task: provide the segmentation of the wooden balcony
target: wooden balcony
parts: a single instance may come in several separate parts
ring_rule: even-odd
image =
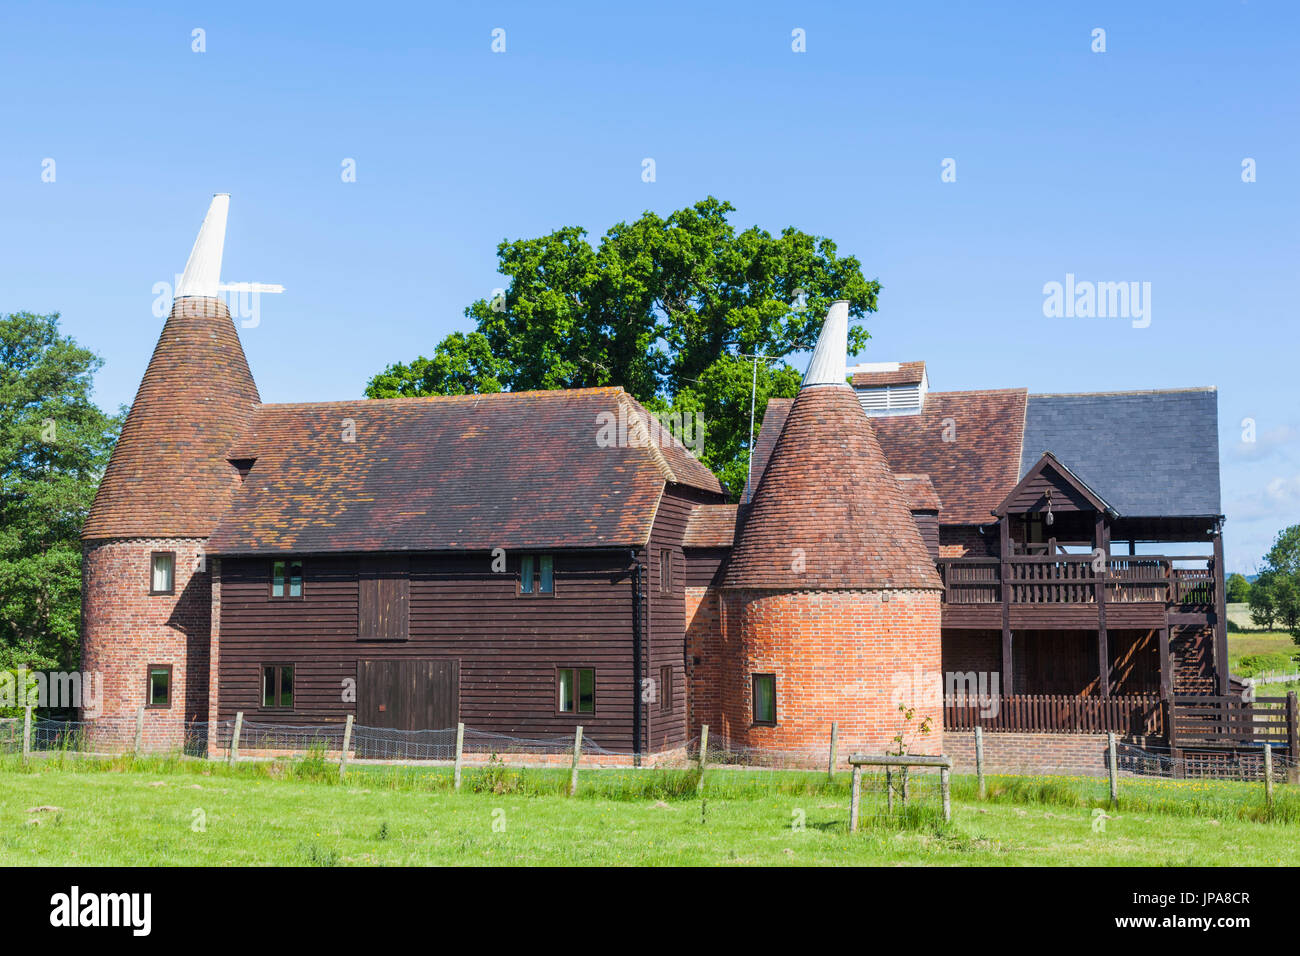
[[[986,732],[1057,733],[1092,733],[1113,732],[1128,736],[1163,736],[1165,732],[1165,709],[1160,698],[1154,695],[1117,696],[1112,697],[1020,694],[999,696],[982,702],[973,696],[947,694],[944,699],[944,730],[972,730],[978,726]]]
[[[1012,605],[1096,605],[1100,593],[1106,605],[1159,605],[1169,608],[1206,609],[1214,607],[1216,580],[1212,557],[1128,556],[1107,558],[1101,571],[1095,568],[1093,555],[1016,556],[1004,563],[998,558],[940,558],[936,564],[945,586],[944,601],[948,606],[999,605],[1005,600]]]

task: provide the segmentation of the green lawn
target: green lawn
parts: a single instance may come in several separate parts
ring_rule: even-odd
[[[11,759],[0,764],[0,865],[439,865],[715,865],[973,864],[978,865],[1299,865],[1300,788],[1279,786],[1277,807],[1268,823],[1260,784],[1123,781],[1121,808],[1110,811],[1103,833],[1093,830],[1093,806],[1104,802],[1105,781],[1077,778],[990,778],[992,799],[977,801],[971,778],[955,778],[954,823],[945,827],[932,816],[938,802],[930,782],[915,785],[927,819],[907,826],[870,825],[854,836],[846,832],[848,797],[845,778],[829,784],[818,774],[717,771],[710,774],[705,804],[694,795],[694,775],[683,772],[584,771],[582,793],[572,800],[562,794],[567,773],[467,770],[463,790],[452,791],[446,770],[357,768],[341,786],[335,769],[316,761],[241,766],[234,771],[196,761],[118,761],[111,765],[34,761],[26,771]]]

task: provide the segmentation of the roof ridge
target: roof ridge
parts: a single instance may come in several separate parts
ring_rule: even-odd
[[[627,394],[621,386],[599,386],[577,389],[534,389],[513,392],[509,391],[450,395],[406,396],[386,398],[369,398],[365,397],[303,402],[262,402],[259,407],[292,408],[304,408],[348,404],[430,404],[444,402],[451,404],[458,401],[489,400],[543,396],[565,396],[580,395],[587,396]]]
[[[1206,392],[1217,392],[1217,386],[1186,386],[1167,388],[1119,390],[1084,392],[1064,392],[1030,393],[1029,397],[1034,398],[1063,397],[1077,397],[1131,395],[1171,394]]]

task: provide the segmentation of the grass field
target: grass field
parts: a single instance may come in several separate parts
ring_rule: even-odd
[[[921,798],[917,818],[902,824],[873,819],[861,833],[847,834],[848,777],[830,783],[820,774],[720,771],[710,774],[705,802],[696,797],[693,772],[584,771],[579,797],[563,796],[567,772],[467,770],[462,791],[451,790],[449,770],[358,767],[339,785],[336,767],[314,759],[228,768],[197,761],[123,759],[111,763],[0,761],[0,865],[686,865],[1300,865],[1300,792],[1279,785],[1274,811],[1265,810],[1261,784],[1123,780],[1120,808],[1108,811],[1103,832],[1094,832],[1094,807],[1104,806],[1105,782],[1086,778],[990,777],[990,798],[978,801],[972,778],[954,778],[953,823],[942,824],[933,790]]]
[[[1251,677],[1257,673],[1292,670],[1300,673],[1300,648],[1288,633],[1272,631],[1229,632],[1229,666],[1233,673],[1245,677]],[[1300,690],[1300,681],[1296,682],[1262,685],[1257,688],[1259,696],[1280,696],[1292,690]],[[1246,605],[1229,605],[1229,616],[1233,618],[1233,609],[1244,609]]]

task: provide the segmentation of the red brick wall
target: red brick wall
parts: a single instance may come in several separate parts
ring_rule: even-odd
[[[703,587],[686,587],[685,594],[687,697],[688,708],[687,717],[688,737],[698,737],[703,723],[713,728],[721,728],[721,685],[722,671],[720,625],[720,595],[718,591]]]
[[[1108,739],[1106,734],[1066,734],[996,733],[984,732],[985,771],[989,773],[1036,774],[1058,773],[1094,776],[1105,776],[1108,772]],[[974,732],[950,730],[944,734],[945,752],[954,758],[954,771],[961,773],[973,773],[975,769]],[[1130,741],[1140,747],[1145,744],[1141,737]]]
[[[788,752],[825,751],[831,721],[838,721],[841,753],[856,750],[883,751],[902,727],[899,701],[918,707],[913,728],[926,716],[933,717],[931,734],[908,740],[913,753],[939,753],[942,749],[942,689],[939,591],[780,591],[747,589],[722,591],[721,666],[722,713],[719,727],[727,739],[740,745]],[[777,726],[753,726],[752,674],[776,674]]]
[[[939,546],[940,558],[999,556],[1000,548],[999,528],[994,524],[986,528],[985,534],[981,535],[977,526],[940,525]]]
[[[146,705],[148,666],[168,663],[172,668],[171,704],[166,708],[145,708],[145,734],[148,744],[177,743],[185,720],[207,720],[209,623],[211,601],[209,572],[199,570],[204,539],[148,539],[136,538],[87,543],[84,548],[82,591],[83,610],[82,669],[104,675],[102,714],[106,726],[120,717],[134,719],[138,706]],[[168,595],[150,595],[151,554],[155,551],[175,551],[175,593]]]

